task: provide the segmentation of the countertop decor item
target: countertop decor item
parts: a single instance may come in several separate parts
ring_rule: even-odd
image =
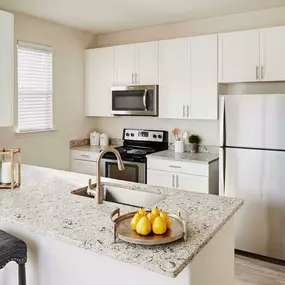
[[[93,132],[91,132],[90,135],[90,145],[93,146],[99,146],[100,142],[100,133],[99,133],[95,131]]]
[[[21,182],[21,152],[20,148],[16,149],[6,149],[2,148],[4,149],[0,149],[0,160],[1,162],[0,167],[1,165],[0,174],[0,189],[2,188],[9,189],[13,189],[20,186]]]
[[[191,150],[190,148],[191,153],[196,153],[198,150],[198,146],[201,141],[201,140],[200,136],[196,134],[193,134],[189,136],[189,143],[191,146]]]
[[[114,224],[114,242],[116,243],[117,238],[127,242],[136,244],[145,245],[160,245],[174,242],[183,238],[184,241],[187,241],[187,230],[186,221],[183,220],[180,211],[177,216],[172,214],[168,216],[172,218],[172,224],[171,228],[167,230],[166,234],[158,235],[152,234],[145,236],[140,235],[130,227],[130,222],[136,213],[137,212],[131,212],[124,215],[120,215],[120,209],[118,208],[112,212],[110,216],[111,219]],[[114,220],[113,218],[117,215],[117,216]],[[149,213],[150,211],[146,212]]]

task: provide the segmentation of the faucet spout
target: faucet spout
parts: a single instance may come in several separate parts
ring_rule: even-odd
[[[117,159],[118,169],[121,171],[125,169],[124,164],[123,162],[120,154],[116,149],[112,148],[107,148],[101,152],[99,158],[98,156],[97,165],[97,183],[95,199],[96,204],[102,204],[103,202],[103,194],[101,184],[101,160],[104,154],[108,152],[110,152],[114,153]]]

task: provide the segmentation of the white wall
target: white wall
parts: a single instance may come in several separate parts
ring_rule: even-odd
[[[165,39],[189,36],[193,36],[233,31],[267,27],[285,25],[285,7],[238,14],[208,19],[177,23],[121,32],[99,35],[97,38],[97,46],[100,47],[140,42]],[[218,121],[172,120],[145,118],[100,118],[96,119],[98,130],[106,132],[113,136],[121,136],[123,127],[133,127],[157,129],[164,129],[170,131],[175,127],[185,130],[199,133],[203,138],[203,144],[218,145],[218,130],[219,128]],[[240,85],[236,84],[229,89],[230,94],[239,94],[245,92],[263,93],[265,86],[266,86],[266,93],[274,92],[274,85],[261,85],[258,87],[254,85],[248,86],[246,84]],[[282,92],[282,87],[277,91]]]
[[[86,119],[84,112],[84,50],[94,43],[94,35],[72,29],[59,25],[21,14],[15,14],[15,41],[19,40],[24,41],[52,46],[54,50],[54,117],[56,132],[39,133],[20,135],[15,134],[13,129],[9,128],[0,128],[0,145],[8,148],[15,147],[21,147],[23,154],[23,163],[32,164],[62,169],[69,169],[69,141],[72,139],[85,138],[95,123],[95,119]],[[15,106],[17,101],[17,96],[15,93]],[[18,84],[16,79],[15,86]],[[15,111],[15,120],[17,115]]]

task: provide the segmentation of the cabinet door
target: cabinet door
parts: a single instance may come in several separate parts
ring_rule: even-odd
[[[159,117],[166,118],[186,118],[186,113],[185,106],[190,105],[190,70],[188,48],[188,40],[183,38],[179,39],[159,41]]]
[[[135,56],[135,45],[131,44],[132,45],[126,45],[118,46],[114,47],[115,55],[114,53],[115,59],[115,78],[116,76],[115,83],[117,85],[133,85],[135,82],[135,67],[136,63]]]
[[[0,127],[9,126],[13,126],[13,108],[14,74],[14,18],[12,14],[6,12],[0,11],[0,74]]]
[[[209,194],[209,186],[208,177],[199,176],[183,174],[176,174],[175,177],[175,183],[176,188],[184,190],[189,190],[193,192]]]
[[[285,27],[278,27],[276,28],[270,28],[261,30],[260,35],[260,49],[261,57],[260,55],[261,73],[261,80],[268,81],[285,81],[285,59],[284,55],[285,47]]]
[[[86,108],[85,110],[86,116],[100,116],[104,117],[111,116],[111,88],[113,84],[114,77],[113,58],[113,50],[112,46],[107,48],[103,48],[97,49],[87,50],[85,54],[85,104]]]
[[[189,39],[190,43],[190,62],[191,72],[190,76],[191,82],[190,86],[191,90],[190,112],[189,117],[193,119],[218,119],[218,49],[217,35],[209,35],[211,36],[206,36],[191,38]]]
[[[97,162],[86,161],[80,160],[72,160],[71,167],[71,171],[73,172],[86,174],[91,175],[96,175],[97,173]]]
[[[158,68],[159,57],[158,54],[158,42],[150,42],[146,43],[136,44],[136,57],[137,65],[136,72],[135,83],[141,85],[157,85],[159,80],[158,75],[159,75]]]
[[[149,170],[148,168],[147,173],[147,184],[150,185],[165,187],[174,187],[174,176],[172,173],[164,171],[154,170]]]
[[[219,82],[223,83],[238,82],[253,82],[259,80],[259,30],[252,30],[250,31],[244,31],[231,33],[221,34],[219,36]]]

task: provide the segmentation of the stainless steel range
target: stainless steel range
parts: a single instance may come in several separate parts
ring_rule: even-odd
[[[124,141],[123,146],[115,148],[119,151],[124,163],[125,170],[121,171],[118,170],[117,163],[114,153],[106,153],[103,157],[101,164],[102,174],[105,177],[134,182],[143,183],[147,183],[146,170],[147,158],[145,157],[149,154],[160,151],[168,149],[168,132],[166,131],[147,130],[133,129],[124,129],[123,134],[123,139]]]

